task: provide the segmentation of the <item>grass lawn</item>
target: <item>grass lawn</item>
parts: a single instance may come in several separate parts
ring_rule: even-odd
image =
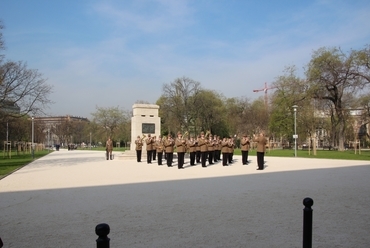
[[[0,179],[25,165],[33,161],[32,155],[28,153],[27,154],[19,153],[17,156],[16,152],[12,152],[11,157],[11,158],[6,157],[2,156],[0,158]],[[34,155],[35,159],[37,159],[49,153],[49,151],[48,150],[45,150],[41,151],[35,151]]]
[[[360,155],[358,150],[355,152],[358,154],[355,154],[354,150],[349,150],[341,152],[337,151],[319,150],[317,150],[317,154],[313,156],[313,151],[309,152],[308,150],[297,150],[297,157],[306,158],[311,158],[334,159],[357,160],[370,160],[370,151],[368,150],[362,150]],[[294,149],[277,149],[273,150],[267,150],[265,156],[284,157],[294,157]],[[236,149],[234,154],[238,155],[242,155],[240,149]],[[251,155],[256,155],[256,150],[250,150],[249,153]]]

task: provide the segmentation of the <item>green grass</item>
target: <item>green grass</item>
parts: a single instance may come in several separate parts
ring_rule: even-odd
[[[26,154],[20,153],[17,156],[16,152],[12,152],[11,155],[11,159],[7,156],[1,156],[0,159],[0,178],[1,178],[9,174],[18,169],[31,162],[35,159],[37,159],[46,155],[50,152],[46,150],[42,150],[44,151],[35,151],[34,156],[35,158],[33,159],[31,154],[29,153]]]
[[[354,150],[349,150],[341,152],[339,151],[317,150],[317,154],[313,156],[313,151],[310,152],[310,155],[308,150],[297,150],[297,157],[306,158],[332,159],[355,160],[370,160],[370,151],[368,150],[362,150],[360,155],[359,153],[358,155],[358,150],[357,149],[357,154],[355,154]],[[267,150],[265,156],[284,157],[294,157],[294,149],[277,149],[273,150]],[[240,149],[236,149],[234,154],[238,155],[242,155]],[[256,155],[256,150],[250,150],[249,153],[251,155]]]

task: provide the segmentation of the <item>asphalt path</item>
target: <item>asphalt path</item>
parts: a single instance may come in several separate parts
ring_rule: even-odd
[[[95,225],[106,222],[110,227],[110,247],[302,247],[303,198],[310,197],[314,200],[313,211],[313,247],[370,247],[370,161],[359,161],[266,157],[266,170],[257,171],[256,157],[250,156],[250,165],[242,165],[240,156],[234,156],[234,163],[226,168],[219,162],[204,169],[199,165],[190,166],[187,158],[184,170],[178,170],[175,162],[172,168],[155,164],[138,163],[134,160],[105,160],[104,152],[76,150],[72,151],[59,150],[33,162],[12,174],[0,180],[0,235],[6,247],[96,247]]]

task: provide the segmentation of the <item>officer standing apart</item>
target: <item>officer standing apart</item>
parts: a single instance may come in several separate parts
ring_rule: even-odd
[[[108,138],[108,140],[106,142],[106,159],[109,160],[109,159],[111,160],[113,159],[112,155],[113,147],[113,143],[111,139],[112,138]]]

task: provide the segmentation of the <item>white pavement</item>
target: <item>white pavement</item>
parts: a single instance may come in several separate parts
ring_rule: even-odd
[[[246,166],[241,165],[241,156],[235,156],[235,163],[228,167],[223,167],[220,162],[206,168],[199,165],[190,167],[188,162],[185,170],[178,170],[176,165],[171,168],[154,164],[138,163],[134,160],[105,160],[104,152],[60,150],[35,161],[12,174],[0,180],[0,235],[6,247],[96,247],[95,226],[100,223],[110,224],[110,247],[295,247],[302,247],[303,198],[308,197],[313,198],[313,247],[370,247],[370,161],[355,161],[265,157],[267,168],[263,171],[256,170],[256,157],[249,157],[252,163]]]

